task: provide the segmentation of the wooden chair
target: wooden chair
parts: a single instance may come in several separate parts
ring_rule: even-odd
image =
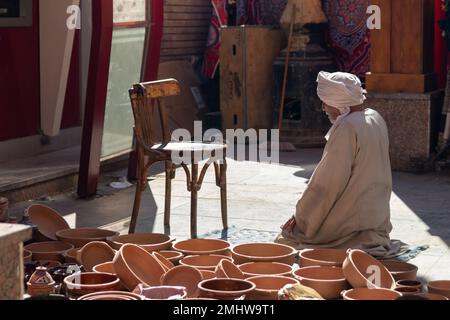
[[[138,162],[138,178],[135,199],[129,232],[134,234],[140,207],[142,194],[147,186],[148,168],[156,162],[165,162],[165,173],[166,177],[164,223],[167,233],[170,233],[171,187],[172,181],[175,177],[176,166],[172,160],[172,151],[183,152],[184,155],[191,154],[191,170],[186,162],[180,163],[187,176],[187,188],[191,195],[191,238],[197,238],[197,199],[207,170],[213,164],[215,171],[216,183],[221,192],[221,210],[224,229],[228,229],[227,214],[227,187],[226,174],[227,168],[225,144],[197,142],[172,142],[169,130],[164,102],[164,98],[180,94],[180,87],[177,80],[173,79],[136,84],[129,92],[135,121],[134,131],[135,131]],[[195,162],[195,156],[207,152],[211,155],[200,172],[199,164]],[[156,131],[152,122],[152,117],[156,114],[158,110],[161,129]],[[214,159],[214,154],[219,151],[223,153],[223,158],[218,161]],[[162,143],[154,141],[159,131],[162,136]]]

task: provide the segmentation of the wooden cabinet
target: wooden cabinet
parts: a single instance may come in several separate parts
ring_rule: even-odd
[[[372,30],[371,35],[372,48],[370,72],[367,76],[367,90],[374,92],[400,92],[423,93],[436,89],[436,76],[433,69],[434,14],[434,0],[372,0],[371,4],[380,6],[381,12],[381,30]]]
[[[250,26],[242,26],[238,27],[226,27],[221,30],[221,37],[220,68],[222,129],[270,129],[273,125],[273,114],[274,110],[272,94],[274,85],[273,64],[282,49],[283,41],[283,31],[272,27]]]

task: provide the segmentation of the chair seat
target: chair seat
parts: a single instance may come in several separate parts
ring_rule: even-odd
[[[198,142],[171,142],[167,144],[158,144],[153,146],[151,150],[166,151],[178,151],[191,152],[210,151],[225,150],[228,146],[225,144],[212,143]]]

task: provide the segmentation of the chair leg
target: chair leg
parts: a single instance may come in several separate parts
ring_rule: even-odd
[[[197,212],[198,190],[198,164],[194,163],[192,164],[191,183],[191,191],[190,189],[191,195],[191,238],[196,240],[197,236]]]
[[[173,175],[173,166],[172,162],[166,160],[165,164],[166,168],[165,167],[166,174],[165,172],[166,177],[165,194],[165,199],[164,220],[164,225],[167,230],[170,230],[170,224],[171,202],[171,190]]]
[[[141,181],[139,180],[136,187],[136,191],[133,209],[130,225],[129,230],[129,234],[131,234],[135,233],[136,226],[141,204],[142,194],[145,189],[142,185]]]
[[[228,224],[227,203],[227,165],[226,160],[225,158],[223,164],[220,165],[220,178],[221,200],[221,206],[222,218],[224,230],[228,229]]]

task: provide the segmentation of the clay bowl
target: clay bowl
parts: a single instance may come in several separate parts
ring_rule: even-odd
[[[157,252],[175,265],[178,265],[180,260],[184,258],[184,257],[183,253],[175,251],[159,251]]]
[[[82,297],[78,298],[78,300],[108,300],[113,301],[111,300],[118,301],[134,301],[145,300],[145,297],[142,296],[138,294],[121,291],[109,291],[105,292],[98,292],[82,296]]]
[[[249,262],[275,262],[284,263],[292,266],[298,253],[298,251],[292,247],[286,245],[270,243],[253,243],[249,244],[245,244],[236,246],[231,249],[232,256],[236,264],[243,264]]]
[[[108,273],[117,275],[116,274],[113,262],[107,262],[94,266],[93,268],[93,272],[100,273]]]
[[[405,287],[398,287],[394,290],[401,293],[404,295],[418,294],[422,292],[422,290],[418,288],[413,287],[409,287],[403,286]]]
[[[95,241],[85,245],[80,251],[79,255],[81,264],[83,265],[87,272],[92,272],[93,268],[94,267],[99,264],[107,262],[112,262],[116,253],[108,244],[104,242]]]
[[[202,280],[205,280],[214,279],[218,276],[216,276],[216,272],[204,270],[200,270],[200,272],[202,276]]]
[[[287,285],[292,284],[294,285],[299,284],[299,281],[290,277],[270,276],[258,276],[247,279],[249,281],[255,284],[256,286],[255,290],[248,295],[246,299],[249,300],[278,300],[278,292]]]
[[[428,299],[429,300],[437,300],[441,301],[446,300],[448,301],[450,299],[445,296],[439,294],[429,293],[420,293],[415,295],[417,295],[417,296]]]
[[[404,280],[416,280],[417,278],[418,267],[412,264],[404,262],[391,260],[384,260],[386,261],[381,261],[381,262],[388,270],[392,275],[395,280],[395,281]]]
[[[393,277],[383,264],[379,261],[363,251],[359,250],[347,250],[347,257],[343,264],[343,270],[346,278],[353,288],[376,288],[395,289],[396,285]],[[369,279],[373,276],[375,272],[380,272],[380,276],[375,278],[380,279],[380,283],[371,283]]]
[[[70,243],[75,247],[83,248],[87,244],[91,242],[97,241],[101,241],[106,242],[107,237],[112,237],[120,233],[108,230],[93,228],[79,228],[77,229],[71,229],[61,230],[56,233],[57,238],[61,241],[65,242]]]
[[[215,271],[215,270],[217,266],[221,261],[225,259],[230,261],[233,260],[229,257],[220,255],[198,255],[196,256],[188,256],[184,258],[180,261],[180,265],[192,266],[200,270],[202,270]]]
[[[249,295],[255,290],[256,286],[254,283],[246,280],[232,279],[212,279],[208,280],[205,280],[199,283],[200,297],[203,298],[211,298],[221,300],[235,300]]]
[[[381,289],[357,288],[359,289],[354,289],[342,292],[342,297],[343,295],[344,300],[395,300],[401,297],[403,295],[396,291],[388,289]]]
[[[51,208],[47,206],[39,204],[34,204],[29,207],[25,210],[25,214],[28,214],[30,218],[32,223],[38,227],[37,237],[39,241],[54,241],[58,240],[55,233],[61,230],[67,229],[71,228],[66,221],[58,212]]]
[[[197,269],[193,267],[181,265],[173,268],[168,272],[162,276],[161,281],[162,286],[171,286],[186,287],[188,298],[194,298],[198,296],[198,285],[203,279],[201,272]]]
[[[173,248],[174,250],[182,253],[186,256],[205,255],[229,255],[230,244],[227,241],[215,239],[193,239],[181,241],[174,243]]]
[[[63,255],[65,262],[66,263],[70,263],[81,264],[80,257],[80,252],[81,248],[75,248],[65,252]]]
[[[32,261],[32,252],[28,250],[23,250],[23,261],[24,265],[26,263],[31,263]]]
[[[138,284],[144,284],[148,286],[159,286],[161,277],[165,272],[163,268],[160,264],[157,259],[144,249],[134,244],[123,245],[116,255],[113,261],[114,269],[122,282],[130,291],[134,290]]]
[[[402,287],[407,287],[414,288],[420,290],[421,293],[423,289],[423,284],[421,281],[415,280],[400,280],[396,282],[396,284],[397,288]]]
[[[347,254],[346,255],[346,250],[332,249],[306,249],[299,252],[300,260],[299,264],[301,268],[315,266],[342,267],[343,263],[346,258]]]
[[[74,248],[70,243],[68,243],[57,241],[52,241],[50,242],[43,242],[33,243],[28,245],[23,248],[31,252],[32,252],[32,260],[37,261],[49,260],[56,261],[64,262],[64,258],[63,255],[65,252]]]
[[[342,268],[334,267],[315,266],[313,267],[307,267],[299,269],[293,272],[293,274],[298,281],[303,285],[317,291],[323,299],[336,299],[340,298],[341,292],[351,288],[344,275]]]
[[[118,250],[125,244],[134,244],[140,246],[149,252],[166,250],[170,250],[172,248],[172,244],[175,240],[175,238],[168,236],[164,234],[152,233],[144,233],[140,234],[136,234],[120,235],[109,237],[107,241],[113,249]]]
[[[450,298],[450,280],[442,280],[438,281],[432,281],[428,283],[428,289],[429,293],[437,294]]]
[[[292,266],[286,264],[273,262],[251,262],[244,264],[240,265],[239,268],[244,274],[246,278],[258,276],[262,275],[283,276],[287,276],[287,277],[291,276],[293,271]]]
[[[152,254],[158,261],[165,271],[166,272],[173,268],[175,265],[170,261],[163,256],[157,252],[152,252]]]
[[[230,261],[226,259],[224,259],[220,261],[215,270],[215,275],[216,273],[217,278],[226,278],[239,279],[243,280],[246,278],[242,271],[235,265]]]
[[[118,277],[114,275],[107,273],[77,273],[64,278],[64,284],[69,297],[76,298],[92,293],[104,291],[120,291],[120,281]]]

